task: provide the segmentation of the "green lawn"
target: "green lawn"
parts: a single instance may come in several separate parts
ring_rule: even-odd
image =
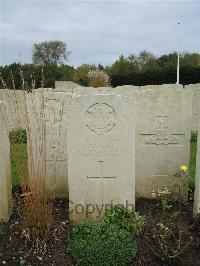
[[[12,144],[11,147],[11,170],[12,182],[14,186],[19,186],[20,182],[19,181],[19,173],[23,173],[24,176],[27,180],[28,174],[28,160],[27,149],[27,145],[25,144]]]
[[[12,177],[12,181],[14,186],[20,185],[19,184],[18,166],[19,168],[20,166],[22,174],[25,174],[25,177],[28,177],[28,169],[27,164],[28,166],[27,152],[27,148],[26,144],[12,144],[11,149],[11,161],[12,171],[11,169]],[[197,143],[195,142],[191,142],[190,157],[190,176],[189,185],[192,190],[194,189],[195,185],[195,175],[196,161]],[[16,167],[15,158],[14,160],[15,156],[17,159],[17,165]]]
[[[197,142],[191,142],[190,151],[190,169],[189,173],[190,173],[189,186],[193,191],[195,187],[195,178],[196,164],[196,160],[197,146]]]

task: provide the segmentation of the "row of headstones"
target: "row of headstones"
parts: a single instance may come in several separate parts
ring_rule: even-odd
[[[5,107],[10,109],[6,111],[7,113],[9,121],[9,126],[11,129],[16,127],[20,125],[23,128],[25,128],[26,122],[26,116],[25,118],[26,110],[25,102],[26,94],[22,91],[18,90],[14,92],[13,90],[5,90],[1,89],[0,92],[0,102],[4,101],[8,103]],[[200,84],[192,84],[184,86],[179,86],[192,93],[192,130],[197,132],[198,128],[198,117],[200,114],[200,109],[199,105],[200,101]],[[74,89],[80,88],[84,89],[85,88],[70,81],[55,81],[55,89],[49,88],[43,88],[45,89],[40,88],[35,90],[35,92],[65,92],[71,94]],[[131,91],[142,90],[148,91],[150,89],[154,89],[160,86],[151,85],[138,87],[139,86],[131,86],[121,86],[117,88],[123,88],[125,91],[126,89],[132,93]],[[164,85],[169,87],[172,85]]]
[[[189,152],[191,128],[190,123],[192,112],[192,93],[183,90],[182,86],[168,85],[161,86],[149,86],[149,89],[142,90],[132,86],[125,86],[114,88],[86,88],[74,86],[69,93],[46,92],[26,95],[27,114],[30,128],[35,166],[37,173],[43,158],[39,158],[39,152],[42,130],[40,115],[44,101],[44,108],[46,155],[46,178],[49,185],[54,187],[55,196],[66,197],[69,193],[71,220],[83,219],[87,216],[94,217],[98,216],[100,206],[111,203],[130,204],[135,205],[135,189],[137,197],[150,197],[153,189],[159,189],[164,185],[172,189],[174,185],[174,174],[181,164],[189,165]],[[9,175],[9,170],[2,180],[7,189],[0,190],[0,197],[8,199],[7,204],[3,204],[4,215],[0,208],[0,217],[9,217],[8,206],[11,206]],[[182,188],[183,192],[182,197],[187,199],[187,183]],[[197,180],[196,187],[196,196],[195,206],[198,206],[198,189],[199,185]],[[9,163],[9,153],[7,148],[7,156],[0,156]],[[2,161],[6,171],[10,168]],[[9,146],[3,141],[4,148]],[[71,95],[73,89],[73,98]],[[87,210],[90,205],[90,211]]]

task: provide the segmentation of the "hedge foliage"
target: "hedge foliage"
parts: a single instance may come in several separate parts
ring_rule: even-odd
[[[11,144],[16,144],[25,143],[26,145],[27,141],[27,134],[25,129],[21,129],[20,128],[13,130],[9,132],[9,139]]]
[[[194,130],[191,135],[191,142],[197,142],[198,134],[198,132],[194,132]]]
[[[98,70],[102,70],[107,73],[110,78],[110,82],[112,87],[123,85],[135,85],[137,86],[176,83],[177,59],[177,55],[175,52],[170,54],[164,55],[157,57],[151,53],[142,50],[138,55],[133,54],[126,57],[122,55],[114,62],[109,66],[104,66],[100,64],[96,65],[83,64],[75,68],[72,66],[62,64],[58,65],[55,63],[47,63],[43,65],[27,64],[22,65],[18,63],[14,63],[6,66],[0,66],[0,71],[9,88],[12,88],[12,84],[11,71],[12,71],[16,85],[16,89],[22,89],[22,83],[19,69],[23,69],[24,77],[28,86],[31,86],[31,79],[34,78],[36,82],[36,88],[41,87],[42,73],[42,69],[43,67],[44,79],[44,86],[54,88],[55,84],[55,81],[73,81],[83,86],[89,86],[89,80],[87,76],[89,71]],[[196,53],[182,53],[180,59],[180,83],[184,85],[189,84],[200,83],[200,54]],[[0,88],[2,88],[1,84]]]

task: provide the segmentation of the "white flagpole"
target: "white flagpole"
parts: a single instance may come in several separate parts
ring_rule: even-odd
[[[180,42],[181,44],[180,37],[180,24],[182,23],[178,22],[178,42],[177,57],[177,80],[176,84],[179,84],[180,68],[180,44],[181,46]]]

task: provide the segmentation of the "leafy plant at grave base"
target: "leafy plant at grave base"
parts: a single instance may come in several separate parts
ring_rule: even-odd
[[[128,231],[135,236],[137,236],[141,233],[143,225],[144,225],[144,218],[140,216],[137,212],[129,210],[128,210],[124,207],[120,207],[116,205],[114,206],[111,207],[113,208],[105,210],[104,219],[105,223],[118,225],[119,227]]]
[[[5,228],[4,224],[1,224],[0,222],[0,236],[3,235],[4,230]]]
[[[153,190],[151,196],[152,194],[152,198],[156,198],[160,200],[162,208],[162,209],[164,216],[166,216],[168,209],[169,211],[172,207],[172,206],[169,202],[169,197],[171,194],[171,193],[166,186],[161,187],[163,188],[157,190]]]
[[[152,252],[163,261],[169,263],[173,261],[177,260],[190,244],[191,240],[186,243],[182,241],[182,200],[181,202],[182,197],[182,193],[181,189],[183,188],[183,183],[188,176],[188,170],[187,166],[183,165],[179,169],[174,176],[177,178],[177,182],[175,186],[176,191],[178,190],[178,199],[176,199],[179,208],[178,212],[174,211],[170,208],[172,207],[169,203],[169,198],[171,192],[164,190],[164,193],[161,193],[161,197],[158,197],[161,202],[163,214],[159,223],[157,223],[152,229],[152,236],[150,237],[148,245]],[[157,196],[154,190],[152,197]],[[164,194],[164,204],[162,203]]]
[[[83,266],[93,265],[99,266],[103,265],[105,266],[126,265],[131,262],[131,261],[136,254],[136,243],[131,234],[124,229],[120,229],[117,225],[101,222],[87,221],[80,224],[76,225],[68,237],[68,246],[70,254],[73,256],[77,264]]]
[[[9,139],[11,144],[18,144],[22,143],[26,144],[27,142],[27,134],[25,129],[18,128],[18,129],[13,130],[9,132]]]

